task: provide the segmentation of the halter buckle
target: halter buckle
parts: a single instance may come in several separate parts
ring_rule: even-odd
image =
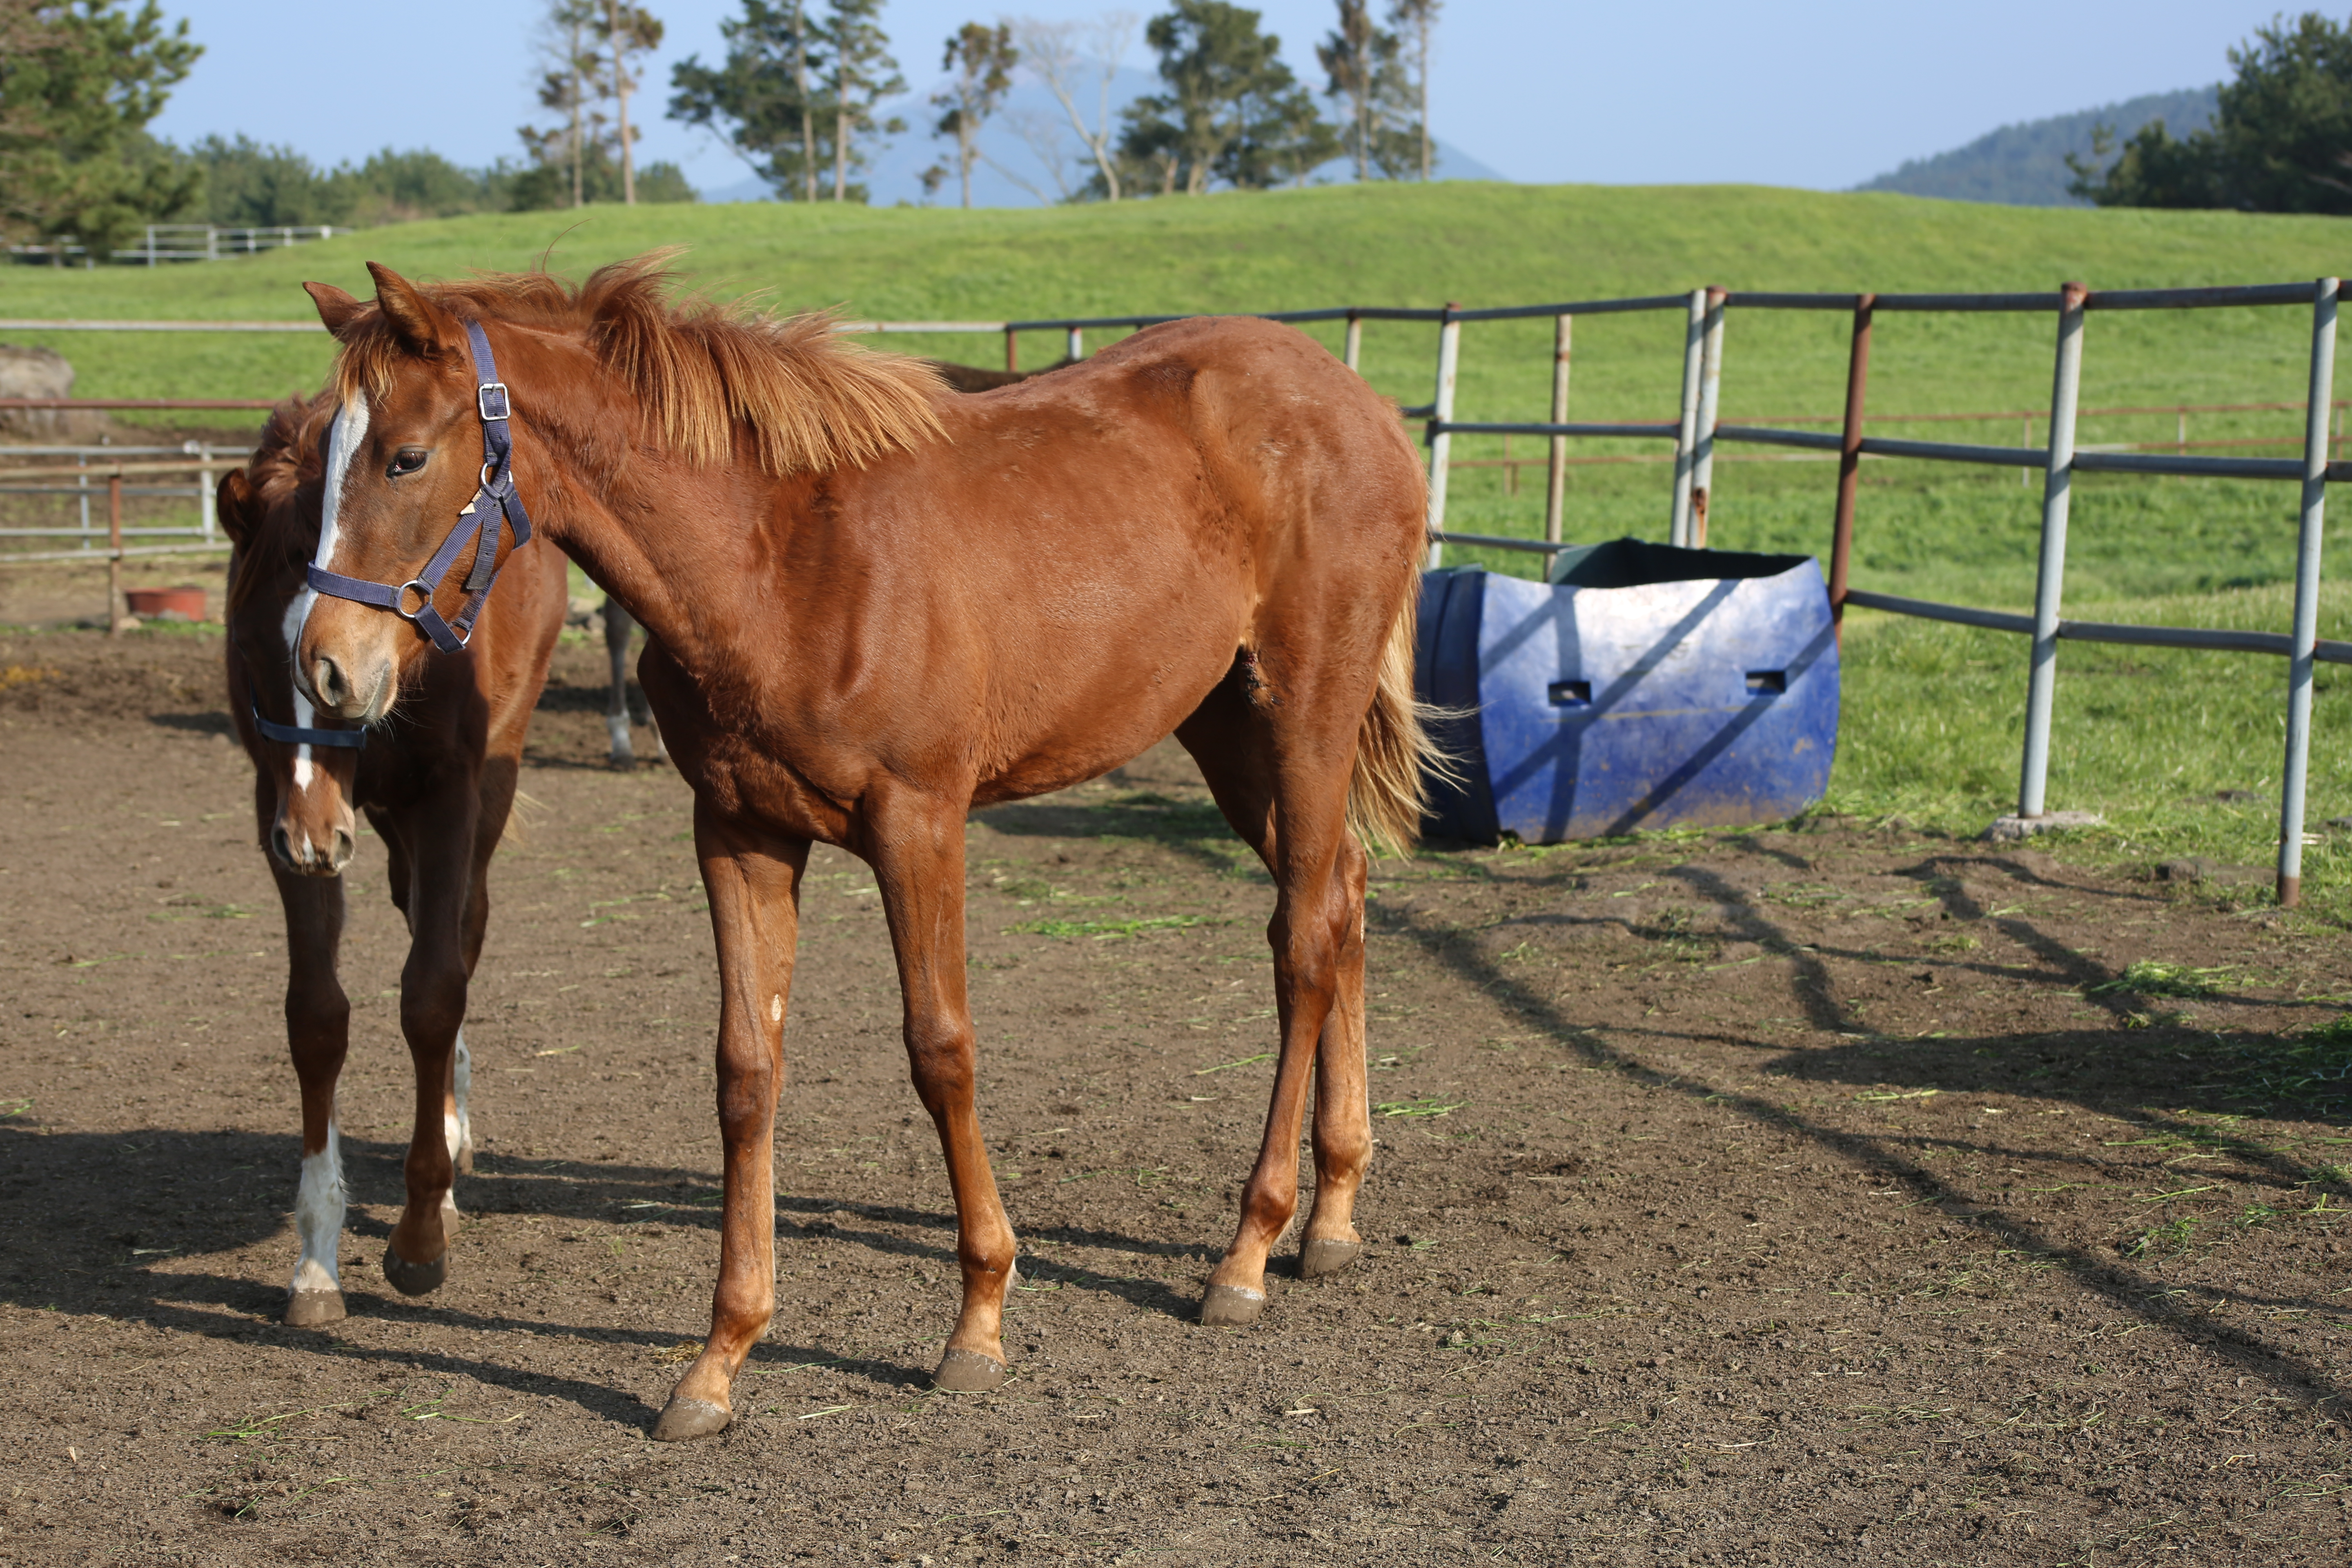
[[[432,606],[435,589],[421,578],[414,578],[404,584],[394,593],[394,601],[390,607],[396,616],[415,625],[425,611]],[[404,606],[405,596],[413,589],[420,595],[421,603],[414,613]]]
[[[500,381],[478,385],[478,411],[483,422],[504,421],[510,419],[510,399],[507,384]]]

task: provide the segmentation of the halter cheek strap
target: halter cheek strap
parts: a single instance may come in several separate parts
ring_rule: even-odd
[[[419,626],[445,654],[463,650],[496,577],[502,525],[510,525],[517,550],[530,541],[530,521],[514,484],[509,422],[511,410],[509,390],[498,375],[493,352],[478,321],[464,323],[477,384],[477,410],[482,423],[484,457],[476,495],[460,512],[457,523],[416,577],[396,586],[348,577],[312,563],[308,569],[309,584],[319,593],[386,609]],[[468,598],[454,618],[445,619],[435,607],[434,597],[446,574],[469,542],[477,547],[464,587]],[[417,608],[408,608],[409,595],[417,595]]]
[[[249,711],[256,727],[266,739],[284,744],[333,747],[359,750],[365,746],[366,731],[362,730],[327,730],[278,723],[267,718],[249,700]]]

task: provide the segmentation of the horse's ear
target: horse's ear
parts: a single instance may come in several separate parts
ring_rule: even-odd
[[[252,532],[252,518],[249,510],[254,498],[246,472],[242,468],[228,469],[216,487],[215,508],[217,521],[235,546],[242,550],[247,545]]]
[[[354,296],[331,284],[310,281],[302,285],[312,299],[323,323],[331,333],[340,337],[346,325],[358,316],[363,307]]]
[[[405,348],[419,355],[429,355],[437,350],[447,317],[406,279],[382,264],[371,261],[366,264],[377,286],[376,303]]]

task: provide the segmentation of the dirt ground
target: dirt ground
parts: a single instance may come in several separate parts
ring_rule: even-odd
[[[821,850],[810,874],[779,1146],[781,1309],[719,1439],[656,1447],[646,1428],[703,1326],[716,1256],[712,957],[676,775],[605,769],[594,647],[564,647],[530,752],[530,822],[497,862],[491,935],[470,1008],[480,1158],[447,1287],[410,1301],[382,1283],[409,1094],[393,989],[404,948],[372,840],[352,868],[353,1053],[341,1103],[355,1201],[342,1263],[354,1315],[320,1331],[276,1322],[295,1257],[296,1096],[281,1038],[282,932],[250,819],[250,771],[220,710],[216,636],[0,635],[0,1293],[1,1563],[2341,1563],[2347,1552],[2350,1110],[2294,1088],[2350,984],[2343,938],[2198,891],[1852,820],[1538,852],[1441,850],[1377,868],[1370,957],[1376,1156],[1359,1216],[1371,1247],[1353,1271],[1307,1286],[1283,1258],[1258,1327],[1211,1331],[1192,1319],[1261,1125],[1272,1046],[1266,883],[1223,830],[1181,754],[1166,746],[1092,786],[980,816],[970,836],[970,938],[988,1126],[1027,1277],[1007,1322],[1016,1377],[994,1395],[940,1395],[927,1382],[954,1309],[951,1218],[937,1146],[906,1082],[885,933],[863,866]],[[2180,997],[2115,985],[2136,960],[2186,965]]]

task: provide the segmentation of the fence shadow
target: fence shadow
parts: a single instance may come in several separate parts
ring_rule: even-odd
[[[2172,1283],[2129,1261],[2057,1241],[2028,1216],[1957,1199],[1922,1157],[1928,1148],[1974,1150],[2014,1162],[2051,1158],[2048,1152],[2005,1147],[1996,1132],[1956,1142],[1950,1134],[1847,1130],[1692,1071],[1663,1072],[1606,1040],[1456,929],[1430,921],[1403,900],[1383,900],[1371,910],[1371,930],[1412,943],[1464,983],[1580,1053],[1588,1063],[1801,1139],[1921,1202],[1937,1204],[1946,1221],[2052,1264],[2116,1309],[2192,1346],[2224,1347],[2247,1373],[2307,1397],[2335,1400],[2346,1393],[2325,1365],[2252,1330],[2194,1316],[2197,1308],[2231,1302],[2310,1310],[2325,1307],[2329,1291],[2315,1279],[2307,1296]],[[1852,1013],[1816,945],[1801,942],[1773,921],[1747,890],[1706,867],[1685,864],[1665,873],[1714,901],[1730,931],[1789,963],[1790,995],[1813,1028],[1853,1037],[1852,1046],[1797,1051],[1729,1033],[1609,1026],[1607,1033],[1666,1045],[1700,1040],[1754,1051],[1772,1071],[1817,1081],[1883,1082],[1958,1091],[2019,1092],[2019,1077],[2002,1058],[2011,1053],[2037,1053],[2025,1092],[2063,1097],[2144,1130],[2143,1136],[2215,1143],[2214,1128],[2184,1116],[2146,1110],[2149,1089],[2165,1089],[2178,1105],[2179,1078],[2140,1055],[2108,1062],[2115,1077],[2096,1089],[2032,1078],[2042,1050],[2058,1058],[2068,1042],[2112,1052],[2111,1031],[2021,1032],[1892,1044]],[[2044,980],[2086,986],[2112,980],[2110,973],[2023,920],[1982,914],[2029,948]],[[2271,1150],[2219,1141],[2255,1173],[2248,1179],[2283,1191],[2309,1181],[2312,1173]],[[1626,917],[1538,916],[1548,923],[1632,926]],[[1956,909],[1967,900],[1956,879],[1942,878],[1943,896]],[[2110,993],[2109,1016],[2124,1017],[2131,999]],[[1914,870],[1933,877],[1939,862],[1931,859]]]

